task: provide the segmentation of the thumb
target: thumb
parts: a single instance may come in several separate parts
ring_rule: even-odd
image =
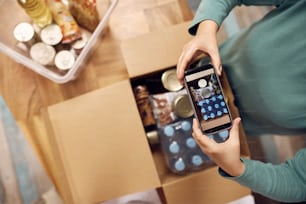
[[[230,131],[230,135],[235,138],[232,139],[238,139],[239,141],[239,126],[241,119],[239,116],[238,118],[237,118],[233,121],[233,125]]]
[[[213,54],[212,52],[210,56],[211,60],[211,63],[216,69],[217,74],[220,76],[222,71],[222,65],[220,56],[218,50],[214,51]]]

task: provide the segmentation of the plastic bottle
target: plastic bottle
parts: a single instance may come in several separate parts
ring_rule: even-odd
[[[28,15],[33,21],[36,24],[41,28],[52,23],[52,17],[51,13],[44,0],[17,0],[19,4],[25,11]]]

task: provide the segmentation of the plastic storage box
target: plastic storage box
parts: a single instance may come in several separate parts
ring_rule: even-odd
[[[40,64],[31,59],[28,49],[23,49],[18,45],[18,41],[14,38],[13,31],[16,25],[22,22],[32,23],[31,19],[28,16],[20,5],[16,1],[6,0],[0,0],[0,9],[1,17],[0,32],[2,33],[0,36],[0,51],[7,55],[16,61],[28,68],[47,78],[56,83],[62,84],[70,81],[76,78],[80,70],[85,67],[84,63],[89,55],[94,46],[97,42],[100,36],[107,25],[109,17],[110,17],[119,0],[101,0],[97,1],[97,7],[100,17],[100,22],[94,31],[90,35],[88,40],[85,46],[80,53],[76,58],[74,63],[70,70],[65,72],[57,71],[53,68],[47,67]]]

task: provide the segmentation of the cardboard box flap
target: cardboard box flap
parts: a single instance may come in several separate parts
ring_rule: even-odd
[[[210,203],[227,203],[233,201],[250,194],[251,190],[248,188],[244,187],[239,184],[235,182],[221,177],[218,173],[217,167],[213,167],[203,171],[188,176],[188,179],[181,179],[174,183],[163,184],[163,189],[168,203],[191,203],[195,204]]]
[[[179,24],[160,30],[122,41],[121,48],[128,72],[130,77],[135,77],[139,76],[173,66],[176,66],[177,63],[182,50],[183,46],[192,39],[192,36],[187,32],[190,22],[184,22],[186,23]]]
[[[76,198],[75,203],[94,203],[131,193],[159,187],[160,182],[142,124],[131,88],[129,80],[125,80],[105,88],[94,91],[75,98],[52,106],[48,108],[51,124],[63,163],[68,182],[73,190],[73,197]]]

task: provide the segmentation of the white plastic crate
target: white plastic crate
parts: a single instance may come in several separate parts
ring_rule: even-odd
[[[18,23],[25,22],[33,23],[32,22],[23,9],[16,1],[8,0],[0,0],[0,11],[1,15],[0,26],[0,51],[7,55],[16,61],[20,63],[26,67],[47,78],[56,83],[62,84],[70,81],[76,78],[81,69],[85,67],[84,63],[89,55],[94,46],[98,41],[99,37],[107,25],[109,19],[119,0],[97,0],[97,6],[100,16],[100,22],[96,28],[93,33],[90,34],[90,37],[87,43],[81,52],[76,59],[71,69],[65,73],[58,71],[53,71],[54,69],[42,65],[38,63],[31,59],[30,55],[28,50],[21,49],[18,45],[17,47],[18,42],[13,35],[13,31],[15,27]]]

